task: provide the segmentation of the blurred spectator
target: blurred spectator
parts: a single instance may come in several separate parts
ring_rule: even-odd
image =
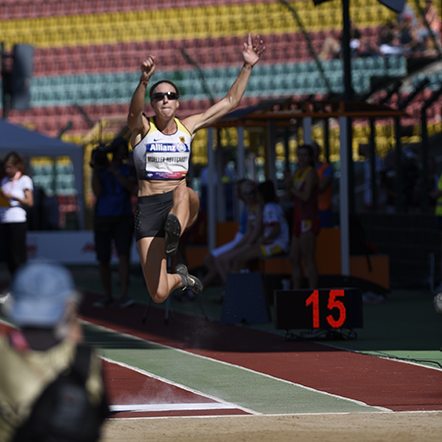
[[[309,283],[309,288],[316,288],[318,281],[318,272],[315,255],[316,249],[316,238],[319,233],[321,226],[320,219],[318,213],[318,203],[319,183],[318,176],[314,168],[314,152],[311,145],[302,145],[297,148],[298,168],[293,178],[287,176],[286,187],[288,194],[294,197],[294,221],[291,244],[290,257],[292,268],[292,276],[293,288],[297,289],[301,288],[302,278],[302,271],[301,259],[305,260],[304,261]]]
[[[387,154],[384,159],[384,166],[381,170],[379,174],[380,180],[380,185],[381,193],[385,194],[385,200],[386,208],[387,213],[392,213],[395,211],[396,197],[395,180],[396,182],[395,157],[395,153],[392,149]]]
[[[417,34],[420,41],[423,41],[430,37],[430,32],[437,40],[441,29],[441,21],[438,12],[436,8],[433,4],[433,0],[426,0],[425,4],[426,4],[423,14],[419,16]]]
[[[419,165],[419,156],[411,150],[406,150],[404,149],[402,162],[403,172],[403,187],[404,207],[407,212],[414,212],[418,210],[420,206],[419,197],[420,168]]]
[[[357,28],[352,27],[352,22],[351,22],[349,47],[350,45],[350,53],[352,57],[359,57],[374,56],[379,54],[379,48],[371,43]],[[341,58],[342,53],[342,42],[343,36],[342,32],[339,37],[331,33],[325,38],[320,54],[320,57],[326,60]]]
[[[442,173],[438,180],[436,189],[430,190],[430,196],[435,202],[435,220],[438,231],[439,230],[441,241],[441,251],[442,249]],[[440,284],[434,290],[436,294],[442,291],[442,260],[441,258],[440,279]]]
[[[43,425],[43,434],[35,434],[35,428],[31,438],[15,438],[16,431],[22,431],[33,409],[33,405],[50,383],[71,366],[78,347],[83,340],[80,322],[77,318],[77,310],[79,302],[79,294],[76,290],[70,273],[63,267],[57,264],[43,261],[23,265],[14,276],[11,293],[12,299],[10,304],[5,306],[6,314],[19,328],[0,338],[0,350],[2,361],[0,365],[0,441],[7,442],[15,440],[50,441],[65,441],[74,440],[72,434],[50,434],[47,426]],[[89,349],[90,360],[85,374],[87,381],[85,385],[97,416],[97,425],[92,428],[99,438],[99,427],[109,412],[107,404],[100,360]],[[59,429],[76,417],[58,413],[50,418]],[[72,405],[71,409],[77,412],[78,408]]]
[[[351,27],[350,32],[350,43],[349,41],[351,57],[352,56],[353,57],[357,56],[359,49],[361,45],[361,32],[357,29],[355,29]],[[341,33],[341,35],[341,46],[342,44],[342,39],[343,37]]]
[[[438,194],[434,193],[438,191],[439,175],[437,171],[437,162],[434,156],[430,156],[428,159],[428,187],[427,187],[429,194],[429,204],[430,210],[435,210],[436,203]]]
[[[406,2],[402,11],[397,16],[397,23],[400,24],[407,18],[411,18],[411,26],[415,29],[417,28],[418,24],[414,10],[410,5]]]
[[[215,261],[216,267],[223,284],[226,283],[228,274],[230,273],[233,267],[233,262],[235,258],[242,254],[244,250],[256,244],[262,234],[263,224],[263,203],[259,200],[258,196],[256,183],[249,180],[246,180],[241,187],[241,193],[244,200],[245,206],[247,213],[247,227],[246,232],[244,235],[232,249],[218,256]]]
[[[359,38],[357,46],[353,52],[352,50],[352,56],[357,57],[373,57],[381,55],[379,47],[365,36],[360,35],[362,36]]]
[[[341,43],[339,39],[331,32],[326,38],[325,38],[319,55],[322,59],[327,60],[337,59],[340,58],[341,50]]]
[[[112,159],[109,163],[106,155],[98,152],[92,156],[91,164],[93,168],[92,189],[96,197],[94,227],[94,239],[101,281],[106,297],[94,303],[95,307],[106,307],[112,304],[113,300],[112,289],[112,276],[110,264],[112,249],[112,244],[114,244],[118,255],[119,263],[118,267],[121,293],[120,306],[124,308],[134,304],[128,295],[131,245],[133,240],[134,222],[131,201],[131,196],[136,184],[136,177],[134,168],[127,162],[128,154],[128,144],[124,138],[116,138],[107,149],[112,152]]]
[[[320,146],[315,141],[312,144],[314,154],[315,168],[318,175],[319,182],[318,187],[319,192],[318,197],[318,212],[321,222],[321,227],[332,227],[333,223],[332,218],[332,196],[333,174],[333,168],[329,163],[320,161],[319,157],[321,152]]]
[[[380,30],[378,43],[379,49],[381,54],[385,56],[395,55],[399,55],[403,54],[403,49],[398,35],[398,31],[396,25],[392,21],[388,21]]]
[[[233,271],[238,272],[243,269],[247,268],[248,264],[254,259],[273,256],[288,253],[289,249],[289,227],[283,210],[278,201],[273,181],[269,180],[258,185],[258,197],[260,202],[263,206],[263,233],[258,242],[254,244],[250,244],[244,247],[241,253],[235,258],[233,266]]]
[[[226,165],[224,168],[224,174],[221,179],[224,198],[226,219],[234,219],[234,186],[235,176],[231,169]],[[208,192],[209,170],[208,166],[204,166],[201,170],[199,175],[200,181],[200,210],[207,212],[208,210]],[[212,178],[216,189],[218,185],[218,175],[216,170]],[[215,208],[217,212],[219,209],[218,196],[216,191],[215,193]]]
[[[34,203],[33,188],[33,183],[30,177],[25,174],[25,166],[23,158],[17,152],[9,152],[4,159],[5,176],[1,182],[1,194],[0,221],[6,260],[10,274],[13,276],[18,267],[27,261],[27,247],[26,243],[27,221],[27,209],[32,208]]]
[[[416,28],[412,24],[412,17],[409,15],[405,15],[403,22],[399,23],[397,28],[398,36],[404,54],[410,54],[416,51],[423,50],[424,48],[418,36]]]
[[[247,215],[248,207],[245,205],[240,215],[239,228],[233,240],[214,249],[206,255],[204,262],[205,266],[208,271],[201,281],[205,288],[213,284],[218,277],[218,271],[216,263],[216,259],[223,254],[232,250],[236,247],[247,232]],[[243,185],[254,185],[250,180],[244,179],[237,180],[235,187],[238,199],[245,203],[245,199],[242,190]]]
[[[364,166],[364,208],[367,210],[371,210],[373,203],[372,180],[372,176],[371,171],[372,171],[370,150],[368,144],[361,144],[359,147],[359,155],[365,157]],[[386,196],[384,192],[382,192],[381,185],[381,176],[385,167],[383,159],[379,155],[375,154],[375,183],[377,191],[377,202],[378,207],[386,205]]]

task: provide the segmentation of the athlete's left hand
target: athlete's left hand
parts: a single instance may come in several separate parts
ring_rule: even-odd
[[[264,51],[266,47],[265,48],[264,42],[258,34],[252,40],[252,36],[250,32],[248,35],[248,41],[244,43],[243,51],[242,51],[244,62],[252,67],[259,61],[260,57]]]

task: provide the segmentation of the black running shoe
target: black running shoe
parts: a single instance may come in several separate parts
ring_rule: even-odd
[[[175,268],[175,272],[184,278],[187,284],[180,289],[184,290],[188,289],[192,291],[197,294],[201,293],[203,289],[203,286],[201,282],[198,278],[194,276],[189,274],[188,271],[187,267],[183,264],[178,264]]]
[[[165,231],[165,252],[167,256],[174,256],[177,252],[180,235],[181,231],[181,227],[178,218],[173,214],[169,214],[166,220],[164,229]]]

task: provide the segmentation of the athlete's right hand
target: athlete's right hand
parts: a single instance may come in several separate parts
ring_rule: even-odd
[[[149,80],[155,71],[156,67],[155,62],[155,56],[151,55],[149,55],[147,59],[144,60],[141,66],[141,81],[149,81]]]

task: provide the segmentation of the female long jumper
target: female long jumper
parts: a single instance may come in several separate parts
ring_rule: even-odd
[[[237,78],[224,98],[209,108],[205,112],[189,116],[180,121],[174,116],[179,107],[179,90],[173,83],[167,80],[158,81],[150,88],[150,100],[155,115],[149,119],[143,112],[144,99],[147,86],[156,69],[155,58],[152,54],[142,63],[140,82],[133,95],[129,108],[128,125],[132,132],[131,141],[139,184],[137,208],[135,214],[135,231],[136,241],[144,276],[148,290],[154,302],[164,302],[172,291],[179,288],[191,290],[199,294],[203,288],[200,281],[188,273],[186,266],[180,264],[176,266],[174,275],[167,273],[167,256],[175,255],[180,236],[196,219],[199,207],[199,200],[195,192],[187,186],[185,177],[188,169],[191,141],[198,130],[209,126],[237,107],[245,91],[252,69],[265,49],[264,43],[258,35],[252,39],[250,32],[242,50],[244,64]]]

